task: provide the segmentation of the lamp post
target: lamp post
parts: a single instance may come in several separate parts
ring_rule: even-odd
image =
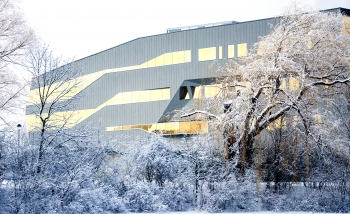
[[[18,143],[17,148],[18,152],[17,150],[18,153],[18,157],[19,156],[20,148],[20,138],[21,126],[22,128],[21,124],[19,124],[17,125],[18,131],[18,140],[17,144]]]
[[[21,165],[20,160],[20,149],[21,133],[21,126],[22,128],[21,124],[18,124],[17,126],[18,130],[18,134],[17,145],[17,155],[18,167],[20,168]]]
[[[19,206],[17,200],[19,198],[20,186],[20,174],[21,170],[20,153],[20,138],[21,124],[19,124],[17,125],[18,131],[17,148],[17,159],[18,163],[17,174],[15,178],[15,185],[14,192],[15,190],[16,207],[16,212],[20,211],[19,210]]]

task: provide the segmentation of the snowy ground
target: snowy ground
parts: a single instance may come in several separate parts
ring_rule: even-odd
[[[321,214],[321,213],[307,212],[270,212],[264,211],[266,212],[251,212],[233,213],[225,213],[227,212],[221,213],[209,213],[212,214],[275,214],[279,213],[288,214]],[[207,212],[187,211],[189,212],[168,212],[165,214],[203,214]],[[322,213],[323,214],[336,214],[334,213]],[[146,213],[149,214],[160,214],[158,213]],[[142,214],[140,213],[132,213],[135,214]],[[143,214],[145,214],[144,212]]]

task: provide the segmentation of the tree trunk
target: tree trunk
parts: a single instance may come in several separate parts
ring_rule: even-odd
[[[226,168],[226,172],[228,172],[229,161],[233,159],[235,155],[235,152],[232,148],[234,144],[236,141],[235,131],[233,126],[228,127],[230,128],[224,130],[224,134],[225,143],[224,148],[225,158]]]
[[[39,149],[37,168],[37,173],[40,173],[42,169],[41,168],[41,164],[43,156],[44,137],[45,129],[42,129],[41,131],[41,135]]]

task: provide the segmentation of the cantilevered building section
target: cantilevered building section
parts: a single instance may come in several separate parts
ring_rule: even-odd
[[[267,35],[271,30],[270,26],[279,23],[280,17],[238,23],[234,21],[168,29],[165,34],[139,38],[74,62],[76,65],[84,68],[83,74],[80,78],[83,84],[78,90],[73,91],[70,95],[72,97],[79,93],[86,93],[74,109],[69,111],[74,113],[73,122],[70,126],[72,128],[81,126],[87,123],[91,123],[96,126],[107,135],[117,136],[125,134],[135,136],[155,132],[172,136],[208,132],[208,124],[204,121],[173,121],[172,112],[178,109],[199,107],[198,99],[215,96],[218,91],[217,87],[211,87],[215,83],[216,69],[231,59],[235,59],[246,56],[253,44],[259,41],[259,37]],[[26,111],[29,131],[35,131],[35,124],[38,119],[34,112],[34,104],[39,101],[35,96],[36,87],[31,87],[30,101]],[[326,11],[350,14],[348,9],[337,8]],[[67,112],[58,112],[57,115],[63,115]]]

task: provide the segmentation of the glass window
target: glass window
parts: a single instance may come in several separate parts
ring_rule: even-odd
[[[151,101],[163,100],[163,94],[161,89],[156,89],[158,90],[150,90],[151,92]]]
[[[131,125],[112,127],[106,127],[106,131],[131,130],[129,129],[141,129],[145,131],[151,132],[155,132],[161,134],[186,134],[207,133],[208,131],[208,123],[204,121],[192,121],[190,122],[173,122],[163,123],[149,124],[135,125]]]
[[[140,69],[145,68],[147,68],[147,62],[144,63],[139,66]]]
[[[197,122],[193,121],[195,122],[191,122],[191,128],[190,132],[193,133],[199,133],[201,132],[201,128],[202,122]]]
[[[133,103],[140,102],[140,92],[138,91],[133,91],[135,92],[131,92],[131,96],[132,98],[131,102]]]
[[[280,117],[280,118],[277,119],[273,122],[269,124],[267,128],[269,129],[267,130],[283,129],[287,128],[286,127],[286,123],[285,119]]]
[[[328,83],[329,81],[330,80],[326,78],[324,81],[324,82]],[[325,88],[328,88],[330,86],[325,86]]]
[[[163,99],[166,100],[170,99],[170,88],[164,88],[166,89],[162,89],[163,95]]]
[[[247,55],[247,43],[241,43],[243,44],[238,44],[238,48],[237,46],[238,52],[238,57],[248,56]]]
[[[208,123],[207,121],[202,121],[201,124],[201,133],[208,133],[209,132],[209,128]]]
[[[275,122],[275,127],[279,129],[285,129],[286,127],[286,122],[284,118],[278,118]]]
[[[166,124],[166,130],[174,130],[174,123],[172,122],[168,123],[164,123]]]
[[[188,90],[186,86],[181,86],[180,89],[180,95],[179,99],[181,100],[185,99],[189,99],[189,95]]]
[[[286,38],[282,43],[282,45],[283,49],[282,47],[283,52],[287,52],[290,48],[291,47],[292,47],[291,43],[290,45],[291,41],[289,38]]]
[[[218,87],[216,86],[205,86],[205,97],[213,97],[217,95],[218,93]]]
[[[233,58],[234,56],[234,45],[228,45],[228,58]]]
[[[206,48],[198,49],[198,61],[203,61],[212,60],[216,59],[216,47],[208,47],[210,48]]]
[[[139,127],[143,130],[148,131],[149,126],[147,125],[142,125]]]
[[[173,60],[172,59],[172,53],[168,53],[164,54],[164,65],[168,65],[172,64]]]
[[[140,102],[147,102],[151,100],[151,92],[148,90],[144,91],[140,91]]]
[[[115,127],[106,127],[106,131],[114,131],[115,129]]]
[[[191,50],[186,50],[185,53],[185,62],[191,62]]]
[[[122,102],[123,104],[130,103],[131,103],[132,99],[131,92],[126,92],[122,93]]]
[[[115,96],[113,97],[105,102],[105,103],[102,104],[106,105],[114,105],[115,103]]]
[[[179,122],[175,122],[174,125],[174,130],[176,130],[175,133],[179,133],[180,125],[180,123]]]
[[[299,89],[299,85],[300,83],[298,79],[292,77],[290,78],[289,79],[289,89],[293,90],[297,90]]]
[[[180,122],[180,133],[190,133],[191,127],[191,123],[189,122]]]
[[[149,60],[147,63],[147,67],[152,67],[156,66],[156,59],[151,59],[153,60]]]
[[[184,63],[185,61],[185,53],[184,51],[180,51],[178,52],[173,52],[173,64]]]
[[[281,85],[280,83],[280,88],[285,89],[286,89],[286,81],[287,80],[283,79]]]
[[[311,49],[313,45],[312,42],[311,38],[308,38],[307,43],[307,49]]]
[[[166,130],[165,134],[175,134],[176,130],[175,132],[174,125],[176,124],[172,123],[165,123],[166,127],[165,126]]]
[[[342,33],[346,34],[350,36],[350,17],[346,16],[343,16],[341,17],[343,21],[342,32]]]
[[[160,132],[164,132],[162,131],[166,130],[166,124],[164,123],[158,123],[156,126],[158,131]]]
[[[317,114],[315,115],[314,116],[314,120],[315,126],[320,126],[322,123],[322,119],[321,115]]]
[[[122,94],[120,93],[116,95],[115,98],[115,103],[116,105],[124,103],[123,102]]]
[[[150,124],[149,128],[148,129],[149,132],[154,132],[157,128],[156,124]]]
[[[132,124],[131,129],[140,129],[141,127],[141,125],[133,125]]]
[[[257,54],[261,55],[265,53],[266,51],[266,44],[268,44],[264,41],[260,41],[258,47]]]
[[[194,89],[194,93],[193,98],[198,99],[202,97],[202,91],[203,87],[201,86],[196,86]]]
[[[158,66],[162,66],[166,63],[164,63],[165,57],[163,53],[161,56],[156,57],[155,61],[157,62],[155,63],[157,67]]]
[[[294,126],[295,128],[298,122],[298,120],[297,116],[293,116],[292,119],[293,128]]]

